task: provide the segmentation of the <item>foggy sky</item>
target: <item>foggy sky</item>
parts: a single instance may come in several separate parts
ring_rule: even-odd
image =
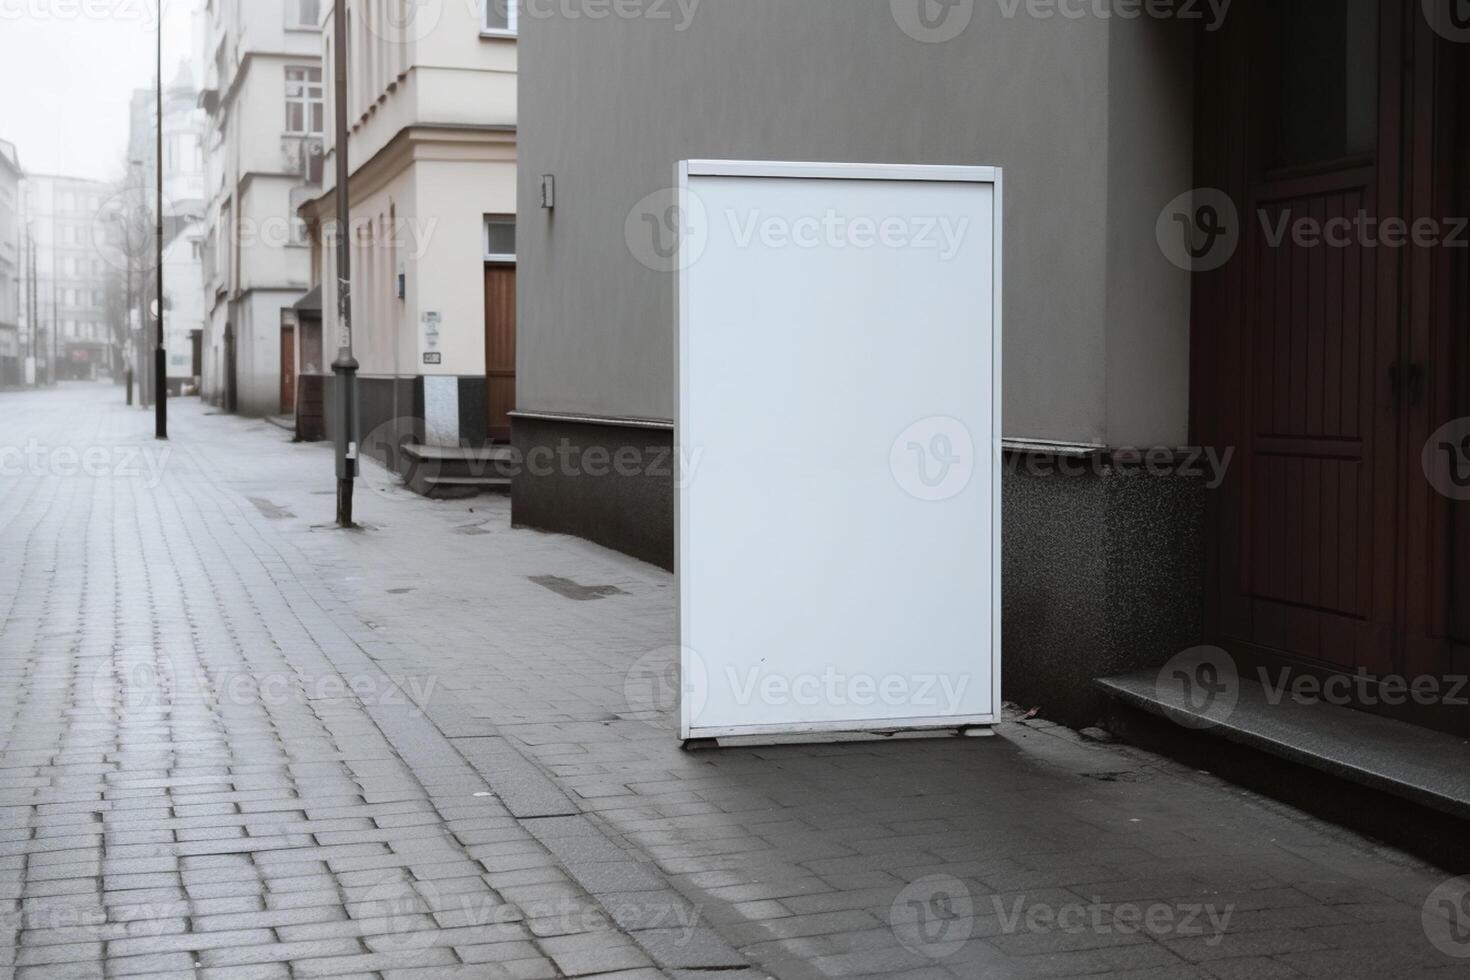
[[[22,167],[30,172],[51,173],[111,180],[122,175],[129,123],[128,103],[134,88],[153,88],[155,32],[160,0],[0,0],[0,138],[16,144]],[[162,0],[164,21],[164,82],[172,81],[180,61],[192,58],[191,12],[199,0]]]

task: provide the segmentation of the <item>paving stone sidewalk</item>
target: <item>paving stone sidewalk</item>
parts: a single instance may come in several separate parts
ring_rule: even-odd
[[[117,388],[71,385],[58,391],[0,393],[0,969],[21,976],[397,976],[690,978],[1375,977],[1465,976],[1470,959],[1448,875],[1223,783],[1128,748],[1090,742],[1042,723],[1006,724],[1000,737],[680,751],[672,708],[674,582],[666,573],[573,539],[511,529],[506,500],[423,501],[371,466],[358,491],[362,533],[332,530],[332,457],[325,447],[295,445],[268,423],[217,415],[193,399],[174,402],[169,446],[152,443],[150,414],[122,408]]]

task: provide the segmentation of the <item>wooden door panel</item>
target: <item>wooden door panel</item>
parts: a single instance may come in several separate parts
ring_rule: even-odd
[[[280,357],[280,376],[281,380],[280,399],[282,414],[292,414],[295,410],[296,380],[295,329],[283,326],[281,330]]]
[[[491,439],[503,441],[510,439],[511,413],[516,407],[516,267],[512,265],[487,265],[485,269],[485,332],[488,427]]]
[[[1390,671],[1393,667],[1394,513],[1397,498],[1390,479],[1397,445],[1384,428],[1384,381],[1398,340],[1396,257],[1362,246],[1360,217],[1393,213],[1398,112],[1394,109],[1398,3],[1383,0],[1379,40],[1382,75],[1377,151],[1356,146],[1339,159],[1310,160],[1281,168],[1267,116],[1280,101],[1270,79],[1297,75],[1258,70],[1265,53],[1275,42],[1269,4],[1254,0],[1207,47],[1201,84],[1202,154],[1228,161],[1205,166],[1202,184],[1226,189],[1241,207],[1241,245],[1230,266],[1203,284],[1204,302],[1195,308],[1200,334],[1220,353],[1209,410],[1225,417],[1205,428],[1219,445],[1237,448],[1237,466],[1214,505],[1217,595],[1211,604],[1216,635],[1228,646],[1340,670]],[[1295,225],[1334,230],[1331,242],[1295,237]]]

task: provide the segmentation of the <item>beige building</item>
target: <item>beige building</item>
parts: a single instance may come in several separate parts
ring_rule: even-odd
[[[291,400],[281,365],[293,362],[296,304],[309,288],[311,252],[295,208],[302,185],[314,181],[320,169],[326,110],[322,74],[318,0],[209,0],[204,10],[202,62],[206,79],[200,101],[206,111],[203,264],[205,323],[201,349],[202,393],[212,402],[250,415],[273,415],[289,409]]]
[[[390,17],[383,4],[349,0],[349,141],[354,345],[358,361],[364,449],[385,459],[402,434],[441,448],[477,447],[509,436],[509,413],[514,407],[516,123],[517,41],[515,15],[496,14],[499,4],[422,4],[405,22]],[[301,208],[313,242],[313,282],[334,283],[336,210],[334,126],[328,125],[323,192]],[[335,289],[321,290],[325,342],[319,356],[315,340],[303,338],[303,368],[329,372],[337,344]],[[333,9],[324,10],[324,69],[329,81],[333,76]],[[367,438],[389,430],[393,438]]]

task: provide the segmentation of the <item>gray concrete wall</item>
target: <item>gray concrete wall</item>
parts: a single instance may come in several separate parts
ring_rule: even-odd
[[[549,3],[521,20],[519,408],[524,411],[667,419],[673,415],[672,279],[637,262],[624,241],[625,219],[642,197],[669,186],[681,158],[732,158],[1000,165],[1006,168],[1006,431],[1009,436],[1095,443],[1183,442],[1186,431],[1188,281],[1152,248],[1154,220],[1165,201],[1189,186],[1189,28],[1103,19],[1034,19],[991,0],[977,0],[969,27],[946,43],[922,43],[900,28],[889,0],[701,0],[686,23],[677,3],[661,6],[671,19],[564,17]],[[555,174],[559,199],[554,213],[538,209],[539,175]]]

